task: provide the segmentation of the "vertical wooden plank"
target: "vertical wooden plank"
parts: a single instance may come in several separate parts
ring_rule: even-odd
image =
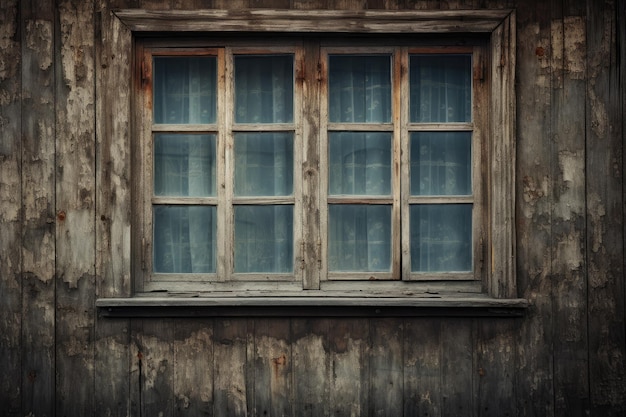
[[[370,388],[369,339],[369,328],[365,319],[347,319],[333,319],[330,325],[328,339],[330,355],[329,362],[330,369],[329,376],[329,414],[335,416],[358,416],[367,415]]]
[[[404,416],[420,416],[437,417],[442,415],[441,356],[441,324],[439,319],[406,319],[404,333]]]
[[[460,417],[474,416],[474,402],[473,375],[475,371],[473,361],[474,323],[473,319],[450,319],[442,322],[441,335],[441,373],[442,401],[441,408],[443,416]]]
[[[214,367],[215,371],[214,390],[214,408],[213,412],[215,417],[223,416],[230,417],[246,416],[249,412],[247,401],[246,381],[247,367],[247,334],[248,328],[246,319],[220,319],[215,322],[214,339]]]
[[[516,247],[515,242],[514,223],[515,195],[510,192],[514,183],[516,163],[515,141],[516,133],[516,106],[514,85],[516,48],[516,30],[515,13],[511,13],[491,34],[491,101],[490,106],[491,118],[490,122],[491,128],[490,146],[488,147],[489,163],[491,170],[489,189],[493,190],[490,202],[490,242],[488,267],[490,271],[488,288],[489,294],[497,298],[515,298],[517,294],[514,265]]]
[[[213,405],[213,378],[214,374],[213,367],[213,319],[182,321],[175,322],[174,339],[174,380],[173,384],[174,404],[174,415],[179,417],[190,416],[212,415]]]
[[[319,209],[320,199],[319,195],[320,191],[319,184],[320,174],[319,170],[320,154],[319,144],[320,114],[319,108],[321,91],[321,84],[316,77],[311,77],[310,74],[317,74],[320,70],[318,66],[320,61],[319,48],[311,42],[304,42],[304,58],[302,62],[301,77],[296,81],[304,84],[301,89],[303,93],[302,103],[303,107],[302,113],[303,123],[302,136],[303,140],[302,187],[302,203],[303,213],[314,213],[313,217],[309,215],[303,226],[303,261],[305,266],[302,275],[304,289],[320,289],[321,242],[320,229],[320,213]]]
[[[305,10],[312,9],[321,9],[323,10],[328,9],[328,0],[292,0],[292,4],[291,8],[296,9],[301,9]]]
[[[369,415],[393,417],[403,415],[403,324],[401,319],[370,319],[370,376]]]
[[[213,0],[215,9],[222,9],[235,10],[249,8],[251,0]]]
[[[329,9],[334,10],[362,10],[366,9],[367,0],[329,0]]]
[[[281,9],[290,9],[291,0],[249,0],[249,8],[260,8]]]
[[[176,325],[176,319],[137,320],[133,328],[132,338],[137,348],[136,358],[138,365],[137,373],[136,390],[133,397],[137,403],[137,410],[140,416],[160,416],[169,417],[174,415],[174,329]]]
[[[515,361],[516,341],[517,321],[504,319],[502,320],[479,320],[477,324],[476,345],[475,351],[476,361],[474,372],[474,384],[476,403],[476,415],[482,417],[492,416],[497,417],[508,417],[517,416],[515,382],[515,375],[517,371]]]
[[[440,9],[440,0],[406,0],[406,8],[409,9],[427,10],[431,9],[433,10]]]
[[[290,340],[290,325],[289,320],[279,319],[256,319],[254,323],[253,348],[249,359],[252,381],[248,384],[253,387],[253,396],[250,406],[250,416],[285,416],[294,415],[292,411],[292,358]]]
[[[623,154],[623,133],[621,123],[625,115],[620,105],[618,61],[616,22],[616,7],[625,7],[612,0],[600,1],[587,1],[587,36],[587,93],[588,103],[586,111],[586,153],[587,225],[589,345],[590,398],[592,415],[613,416],[623,415],[626,411],[625,359],[626,349],[626,338],[624,332],[624,232],[622,226],[624,211],[622,192],[623,171],[619,162]]]
[[[329,415],[329,362],[328,345],[329,319],[292,319],[292,347],[294,382],[294,415],[305,417],[320,417]]]
[[[130,295],[130,251],[130,217],[131,213],[130,192],[131,167],[130,160],[131,62],[131,34],[111,12],[108,0],[98,0],[95,6],[95,39],[96,105],[95,113],[96,131],[96,297],[121,297]],[[136,357],[130,358],[130,320],[117,320],[98,319],[96,323],[95,362],[95,406],[104,415],[117,416],[130,414],[130,390],[129,367],[132,359],[135,364]]]
[[[516,386],[517,396],[517,408],[521,416],[533,416],[538,417],[554,415],[552,344],[552,299],[551,262],[552,177],[551,158],[552,148],[550,114],[551,76],[550,56],[551,22],[550,4],[540,0],[532,0],[517,9],[518,30],[517,63],[517,115],[518,119],[517,144],[517,205],[516,209],[517,277],[519,296],[528,299],[532,305],[518,330]]]
[[[589,410],[588,362],[587,355],[587,306],[585,210],[585,136],[586,60],[585,17],[573,14],[578,11],[577,1],[563,2],[559,0],[552,3],[551,51],[552,78],[551,117],[553,148],[552,160],[553,176],[552,240],[551,244],[553,289],[554,363],[554,379],[555,415],[579,416],[586,415]]]
[[[11,417],[21,415],[21,338],[22,306],[21,263],[21,172],[21,73],[20,69],[21,55],[21,41],[19,13],[20,1],[15,0],[0,3],[0,72],[0,124],[2,131],[0,135],[0,302],[0,367],[0,404],[4,405],[4,412]]]
[[[94,408],[94,359],[93,355],[94,331],[95,263],[95,113],[94,80],[93,1],[62,1],[57,4],[59,27],[55,50],[58,54],[56,84],[56,131],[57,137],[56,160],[56,210],[57,214],[56,241],[56,309],[56,341],[57,415],[88,415]],[[76,384],[77,380],[85,383]]]
[[[23,274],[22,327],[23,354],[22,359],[22,414],[27,415],[54,415],[55,378],[54,370],[55,332],[55,288],[54,284],[55,262],[54,206],[55,192],[55,168],[54,164],[55,144],[54,70],[55,66],[54,45],[54,1],[21,1],[22,35],[22,66],[22,188],[23,192],[22,267]]]

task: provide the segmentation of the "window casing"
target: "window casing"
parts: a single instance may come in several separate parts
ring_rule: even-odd
[[[419,38],[397,44],[378,38],[342,42],[325,38],[308,36],[268,42],[211,37],[186,40],[138,39],[136,47],[141,83],[136,99],[138,126],[134,150],[140,179],[136,185],[137,243],[141,253],[135,269],[137,291],[285,291],[320,290],[404,292],[421,281],[448,283],[454,281],[481,285],[488,220],[485,198],[487,171],[488,84],[486,80],[486,40],[479,38],[470,46],[421,44]]]

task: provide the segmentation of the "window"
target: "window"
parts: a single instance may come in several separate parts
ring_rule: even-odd
[[[480,198],[482,194],[482,107],[478,105],[485,82],[473,76],[481,73],[483,44],[464,47],[399,45],[379,46],[383,39],[344,42],[309,37],[268,44],[230,39],[195,41],[193,47],[180,40],[170,44],[158,39],[141,42],[143,76],[141,130],[139,144],[142,206],[143,278],[144,288],[173,290],[180,287],[217,290],[239,284],[247,289],[303,289],[303,274],[318,276],[313,290],[338,281],[361,281],[372,287],[371,281],[480,280],[481,232],[485,220]],[[307,150],[314,149],[319,174],[310,191],[303,188],[303,159],[312,160]],[[316,263],[304,261],[305,230],[317,229]],[[305,72],[305,44],[317,59],[318,72]],[[306,88],[319,88],[319,99],[306,103],[307,110],[319,118],[304,113]],[[308,192],[318,194],[304,207]],[[319,132],[304,138],[304,130]]]
[[[132,272],[136,293],[167,292],[174,294],[209,292],[297,294],[390,295],[438,292],[487,293],[496,297],[514,297],[513,205],[510,199],[514,170],[512,77],[514,52],[509,11],[476,17],[468,36],[420,34],[429,30],[420,19],[405,24],[396,12],[380,17],[357,16],[366,24],[352,29],[366,36],[327,35],[323,26],[283,35],[300,24],[293,13],[273,11],[273,23],[260,23],[260,30],[276,31],[272,36],[230,36],[226,33],[246,26],[250,17],[213,15],[206,10],[198,27],[191,15],[174,16],[166,30],[188,27],[204,32],[192,37],[134,37],[135,67],[134,127],[132,140],[133,168]],[[133,33],[159,31],[159,16],[152,22],[136,10],[117,12]],[[414,35],[392,36],[387,32],[405,31],[404,24],[417,28]],[[326,24],[339,24],[344,19],[330,16]],[[450,22],[456,31],[464,25]]]

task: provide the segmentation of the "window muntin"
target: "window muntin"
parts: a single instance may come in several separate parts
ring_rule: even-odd
[[[321,280],[456,279],[476,279],[474,252],[476,244],[473,230],[483,218],[474,210],[476,153],[473,129],[472,48],[465,53],[444,54],[422,53],[402,48],[321,48],[322,80],[326,77],[328,89],[321,92],[320,146],[321,238]],[[157,122],[156,114],[152,122],[154,178],[151,210],[168,212],[169,207],[185,206],[189,212],[198,207],[211,207],[203,234],[194,229],[194,240],[202,252],[187,251],[187,259],[211,251],[207,265],[174,269],[157,264],[156,258],[167,258],[162,245],[156,242],[165,232],[154,232],[145,239],[154,242],[152,274],[154,281],[196,279],[219,282],[232,280],[297,281],[302,267],[302,225],[312,213],[301,211],[302,180],[299,168],[302,159],[301,128],[302,91],[295,74],[303,54],[300,48],[268,50],[228,47],[214,51],[215,79],[224,74],[225,82],[209,95],[215,97],[216,117],[200,119],[183,116],[183,122]],[[433,74],[416,76],[413,67],[424,62],[432,67],[449,55],[453,62],[448,77],[461,80],[453,85],[455,100],[448,121],[433,111],[434,116],[413,118],[411,107],[429,95],[446,96],[440,80],[431,80]],[[201,191],[158,191],[156,166],[162,164],[156,150],[165,147],[179,137],[183,149],[168,156],[178,163],[178,178],[191,183],[196,173],[206,173]],[[432,261],[435,242],[448,236],[419,226],[423,222],[439,224],[438,229],[462,228],[462,233],[447,248],[463,258],[458,262]],[[431,169],[429,178],[414,171],[425,171],[428,163],[444,161],[454,168]],[[178,48],[175,56],[157,56],[162,61],[186,58],[184,48]],[[435,212],[452,213],[464,221],[454,222]],[[185,163],[196,167],[185,180]],[[156,228],[163,217],[150,214]],[[179,247],[191,246],[189,242],[179,237]],[[342,100],[333,99],[333,91],[341,91]],[[432,183],[430,188],[421,186],[426,179]],[[413,87],[413,79],[419,79],[420,87]],[[177,83],[188,89],[189,81]],[[267,76],[254,75],[256,68]],[[179,184],[181,190],[195,188]],[[168,178],[169,170],[158,175]],[[421,181],[417,191],[412,183]],[[416,149],[425,150],[416,158]],[[351,97],[348,90],[359,90]],[[195,84],[212,85],[204,81]]]

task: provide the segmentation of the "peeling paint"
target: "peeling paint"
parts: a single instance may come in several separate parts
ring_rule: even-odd
[[[561,193],[555,197],[559,200],[556,201],[554,210],[556,216],[566,221],[571,220],[584,213],[585,207],[584,185],[585,163],[583,156],[583,151],[566,151],[564,150],[559,152],[558,156],[562,182],[557,188]]]
[[[595,253],[599,252],[603,245],[603,236],[605,232],[604,227],[604,219],[606,215],[606,209],[599,195],[595,192],[590,192],[588,199],[588,215],[591,220],[591,250]]]
[[[37,19],[39,20],[28,20],[26,26],[26,39],[25,43],[28,48],[38,53],[39,68],[43,71],[50,69],[53,61],[52,56],[52,42],[53,38],[52,23],[51,21]]]

